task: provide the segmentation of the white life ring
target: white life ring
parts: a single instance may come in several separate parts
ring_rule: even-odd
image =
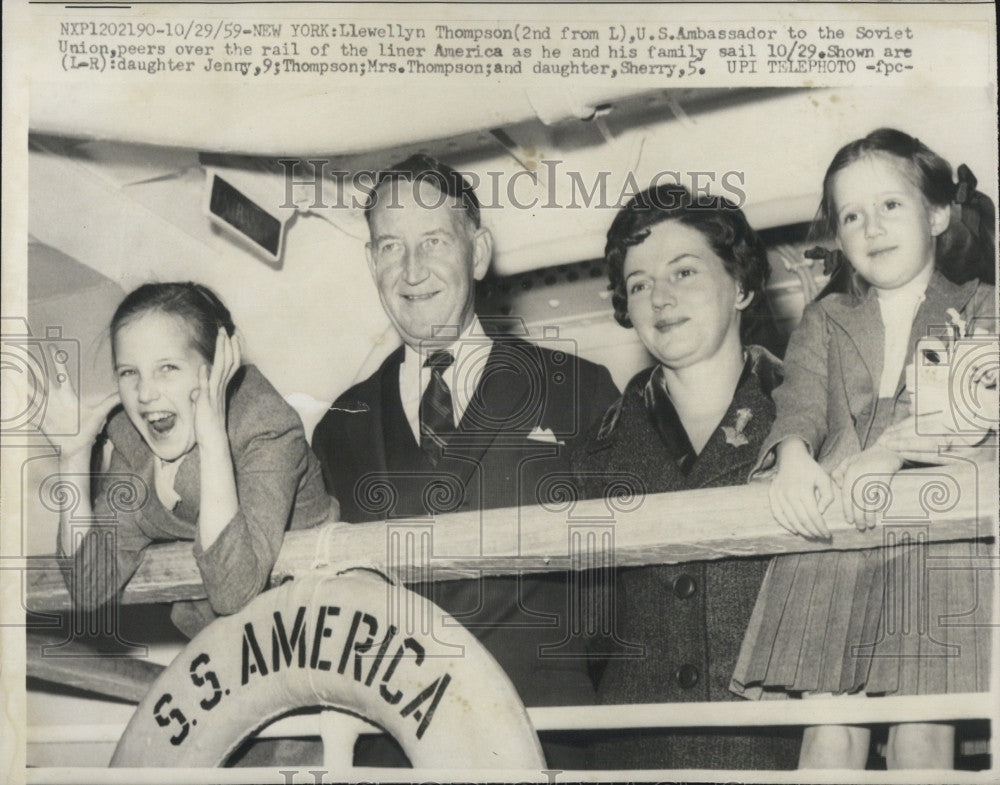
[[[418,594],[390,584],[367,571],[298,579],[260,595],[239,613],[217,619],[192,640],[159,677],[136,710],[116,748],[110,765],[124,767],[182,767],[219,766],[244,738],[280,714],[302,706],[332,706],[371,720],[393,736],[417,768],[545,768],[540,743],[515,688],[495,660],[463,626]],[[430,629],[411,633],[389,611],[398,607],[415,609],[412,620],[435,619]]]

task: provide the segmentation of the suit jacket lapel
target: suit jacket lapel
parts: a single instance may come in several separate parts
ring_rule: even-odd
[[[761,355],[756,347],[750,347],[750,371],[737,387],[728,409],[696,460],[684,483],[691,488],[711,487],[720,484],[719,479],[725,479],[727,484],[742,484],[756,461],[760,446],[769,431],[774,420],[774,406],[769,394],[781,380],[774,377],[776,364],[780,368],[779,361]]]
[[[871,377],[872,389],[878,391],[884,359],[884,331],[876,294],[870,289],[863,298],[849,302],[833,299],[827,302],[826,309],[829,316],[851,340]],[[920,305],[915,316],[908,344],[908,358],[912,358],[919,339],[928,335],[944,324],[944,314],[949,307],[962,311],[975,292],[979,281],[973,280],[961,285],[953,284],[939,272],[935,271],[928,285],[924,301]],[[896,386],[896,397],[905,387],[905,366],[912,360],[907,360]]]
[[[905,388],[905,366],[913,361],[918,341],[932,335],[952,337],[945,328],[948,323],[946,312],[951,308],[961,313],[974,294],[978,285],[978,280],[971,280],[961,285],[954,284],[936,270],[928,285],[925,296],[916,313],[908,343],[907,360],[904,364],[904,372],[897,383],[896,396]]]
[[[399,347],[383,364],[379,372],[371,381],[371,388],[359,394],[358,408],[369,407],[367,411],[360,411],[345,418],[344,425],[348,443],[353,451],[357,468],[356,476],[360,477],[370,473],[387,474],[385,438],[383,423],[383,412],[386,406],[392,405],[393,396],[386,396],[387,390],[396,389],[395,398],[398,402],[399,370],[403,355],[403,347]]]
[[[467,487],[473,475],[482,464],[485,455],[502,436],[508,443],[513,436],[522,441],[536,424],[541,405],[528,407],[531,391],[544,396],[545,370],[538,355],[528,343],[500,340],[494,340],[483,374],[463,416],[457,433],[451,438],[440,468],[446,468],[461,478],[463,486]]]
[[[871,289],[860,299],[846,302],[836,299],[829,300],[825,305],[828,316],[841,328],[853,344],[859,357],[870,376],[873,389],[878,389],[883,367],[884,329],[875,291]]]

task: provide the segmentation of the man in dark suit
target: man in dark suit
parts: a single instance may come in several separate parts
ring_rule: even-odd
[[[607,370],[564,351],[548,350],[515,337],[489,334],[474,311],[474,283],[485,275],[492,255],[492,237],[480,223],[480,203],[468,182],[457,171],[426,156],[415,156],[381,174],[365,210],[372,240],[366,246],[368,262],[384,308],[404,342],[372,376],[343,393],[317,425],[312,444],[322,464],[327,490],[340,499],[342,520],[360,522],[535,504],[546,499],[546,479],[567,474],[566,452],[619,394]],[[484,577],[415,587],[468,627],[505,669],[527,706],[595,703],[582,640],[570,634],[570,597],[566,573]],[[550,767],[585,767],[582,747],[568,739],[543,741]],[[509,532],[516,539],[518,517],[512,513]],[[384,750],[376,755],[379,763],[389,762]]]

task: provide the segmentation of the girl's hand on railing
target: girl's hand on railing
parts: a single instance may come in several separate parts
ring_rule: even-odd
[[[769,487],[769,498],[772,514],[781,526],[791,532],[807,538],[830,539],[830,532],[821,516],[834,500],[834,488],[830,477],[811,456],[804,442],[794,437],[779,444],[777,449],[778,461],[777,471]]]
[[[879,443],[874,446],[843,460],[832,473],[832,478],[838,487],[844,518],[849,523],[853,523],[860,532],[875,527],[884,512],[885,495],[876,488],[874,493],[866,492],[867,483],[873,481],[885,482],[902,467],[903,461],[902,457]]]

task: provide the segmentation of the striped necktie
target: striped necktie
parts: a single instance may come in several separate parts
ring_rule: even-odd
[[[424,367],[431,369],[431,377],[421,399],[420,408],[420,447],[435,465],[441,457],[449,434],[455,432],[453,400],[451,392],[443,377],[443,372],[455,362],[453,357],[448,351],[435,351],[425,360]]]

